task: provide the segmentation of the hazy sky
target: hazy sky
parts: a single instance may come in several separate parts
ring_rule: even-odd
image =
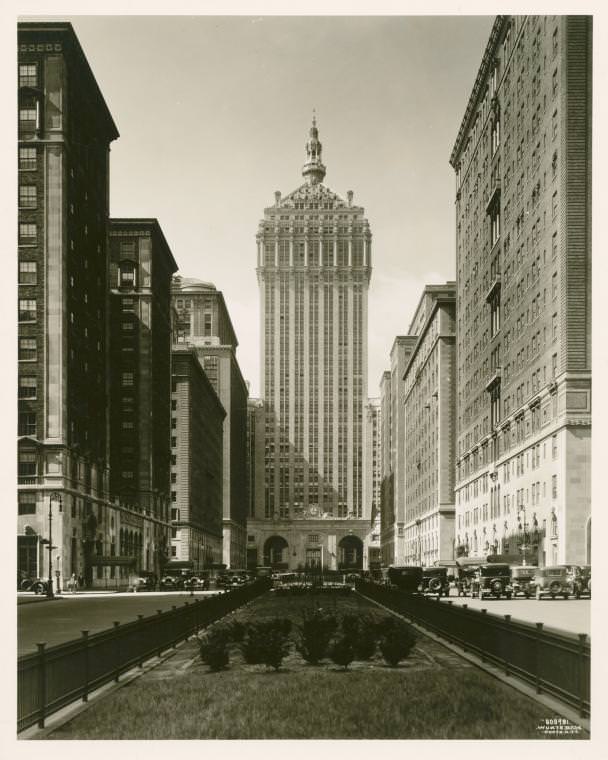
[[[376,17],[70,16],[73,25],[121,134],[111,149],[111,213],[115,216],[157,216],[183,275],[211,281],[224,293],[240,344],[237,355],[253,395],[259,393],[259,315],[255,236],[264,207],[272,205],[275,189],[287,194],[303,182],[301,170],[313,106],[316,110],[328,186],[342,196],[352,188],[355,202],[364,206],[371,226],[373,266],[369,302],[369,396],[375,395],[395,335],[406,331],[424,284],[454,278],[454,176],[448,161],[494,19],[490,16]]]

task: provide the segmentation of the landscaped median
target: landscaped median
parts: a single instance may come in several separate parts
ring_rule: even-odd
[[[538,703],[513,691],[425,636],[417,635],[414,647],[390,647],[392,630],[409,636],[406,624],[355,593],[345,596],[312,593],[293,597],[265,594],[206,629],[199,638],[206,645],[213,644],[225,653],[220,658],[201,660],[198,641],[189,641],[190,667],[168,670],[161,678],[152,670],[100,700],[48,736],[57,739],[349,739],[503,739],[548,738],[541,729],[552,716]]]

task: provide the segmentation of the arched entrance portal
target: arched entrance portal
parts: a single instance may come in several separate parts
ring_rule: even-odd
[[[274,535],[267,539],[264,545],[264,565],[272,567],[276,569],[288,569],[288,543],[283,537]]]
[[[349,535],[341,539],[338,545],[338,570],[363,570],[363,542],[357,536]]]

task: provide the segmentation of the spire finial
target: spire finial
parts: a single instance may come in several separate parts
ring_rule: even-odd
[[[312,125],[309,132],[310,137],[306,145],[307,160],[303,168],[303,175],[310,185],[316,184],[323,181],[326,171],[325,167],[321,162],[322,145],[318,138],[318,131],[316,123],[316,109],[313,107]]]

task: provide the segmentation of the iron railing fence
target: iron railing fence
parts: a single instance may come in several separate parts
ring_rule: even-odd
[[[193,600],[171,610],[147,617],[139,615],[137,620],[126,624],[114,623],[113,627],[93,635],[83,630],[81,638],[48,648],[42,643],[38,644],[38,651],[18,658],[18,716],[17,731],[21,731],[37,723],[40,728],[44,727],[46,717],[79,698],[86,702],[90,692],[111,681],[118,681],[121,674],[175,646],[179,642],[268,590],[272,586],[269,578],[261,578],[248,585],[217,595]]]
[[[512,620],[510,615],[498,616],[479,610],[418,595],[411,595],[399,590],[360,579],[356,585],[357,592],[386,606],[461,648],[504,670],[505,674],[517,677],[533,685],[537,693],[545,693],[578,710],[582,717],[590,716],[590,641],[586,634],[572,634],[544,628],[543,622],[535,624]]]

